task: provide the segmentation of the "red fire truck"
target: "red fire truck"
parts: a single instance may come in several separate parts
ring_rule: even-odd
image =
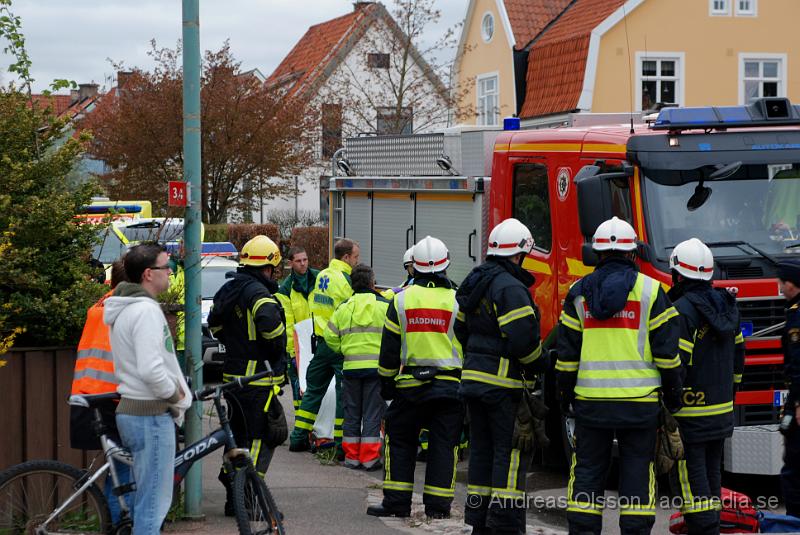
[[[783,320],[784,301],[776,280],[775,262],[800,252],[800,108],[783,99],[770,98],[739,107],[665,108],[651,123],[516,130],[518,122],[509,120],[511,131],[473,131],[401,138],[359,138],[346,143],[342,168],[349,176],[331,179],[331,238],[345,236],[360,240],[364,261],[373,263],[379,283],[388,287],[403,279],[401,260],[404,249],[427,234],[442,238],[451,250],[450,276],[458,282],[485,254],[485,241],[491,228],[506,217],[516,217],[530,227],[537,245],[522,265],[538,279],[532,291],[542,314],[542,333],[546,337],[556,323],[567,290],[574,281],[591,271],[597,260],[589,244],[598,224],[615,215],[632,223],[639,237],[638,260],[642,271],[669,286],[668,258],[675,244],[694,236],[708,244],[716,255],[715,283],[737,296],[746,343],[746,369],[735,402],[735,431],[725,448],[725,470],[738,473],[777,474],[781,466],[782,442],[775,423],[785,392],[779,333]],[[560,418],[553,418],[549,434],[560,433]],[[545,377],[546,397],[552,398],[552,381]]]

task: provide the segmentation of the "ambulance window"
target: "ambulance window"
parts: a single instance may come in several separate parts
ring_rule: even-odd
[[[552,243],[547,168],[541,164],[522,164],[515,166],[514,172],[513,207],[513,216],[526,225],[532,233],[535,243],[535,248],[546,252],[550,251]]]

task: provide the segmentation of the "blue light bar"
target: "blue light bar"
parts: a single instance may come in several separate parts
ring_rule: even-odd
[[[201,249],[201,256],[210,256],[233,257],[238,255],[238,251],[233,243],[229,242],[203,242]],[[170,254],[178,254],[180,249],[180,242],[172,241],[164,244],[166,251]]]
[[[657,130],[724,129],[733,128],[800,125],[800,106],[793,106],[786,98],[765,98],[756,100],[748,106],[724,107],[680,108],[670,107],[661,110],[651,129]]]
[[[142,207],[139,205],[132,205],[117,204],[113,205],[102,206],[94,205],[85,205],[80,207],[80,213],[85,214],[94,214],[117,213],[128,213],[126,214],[138,213],[142,211]]]

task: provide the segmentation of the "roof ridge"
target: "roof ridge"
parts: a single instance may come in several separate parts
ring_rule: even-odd
[[[529,51],[541,37],[563,17],[579,0],[570,0],[569,4],[557,15],[549,22],[545,26],[542,30],[527,43],[521,50]]]

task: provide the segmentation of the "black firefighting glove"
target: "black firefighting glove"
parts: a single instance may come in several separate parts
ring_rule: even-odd
[[[682,389],[676,388],[666,389],[663,392],[663,401],[664,405],[670,414],[676,414],[682,407]]]
[[[380,394],[382,398],[387,401],[393,400],[396,395],[396,383],[394,377],[381,377],[381,385]]]
[[[518,404],[514,427],[514,431],[512,437],[512,447],[523,452],[527,452],[532,450],[534,445],[534,429],[533,418],[528,405],[523,398]]]

